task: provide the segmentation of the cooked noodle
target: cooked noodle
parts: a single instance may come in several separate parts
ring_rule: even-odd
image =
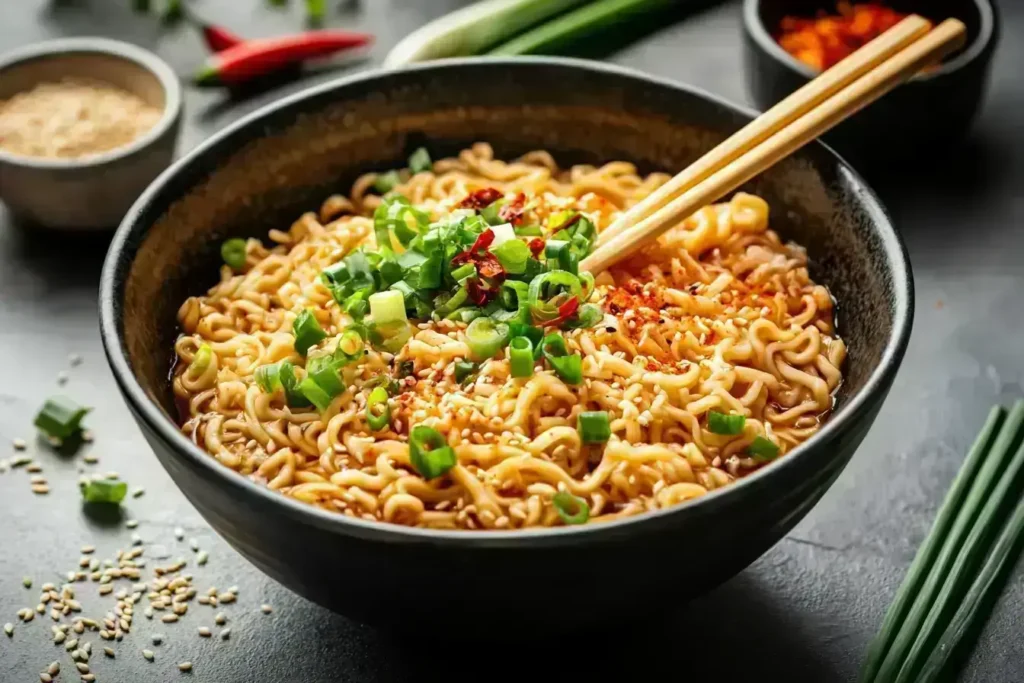
[[[243,273],[223,265],[219,285],[181,305],[174,392],[183,408],[183,431],[224,465],[292,498],[349,516],[431,528],[510,529],[563,524],[551,498],[561,490],[585,500],[594,523],[676,505],[726,485],[766,464],[746,452],[757,436],[776,443],[781,457],[812,435],[831,410],[846,350],[833,324],[833,302],[827,289],[809,279],[805,250],[768,230],[768,206],[760,197],[739,193],[728,202],[703,208],[638,255],[599,276],[592,300],[607,312],[600,326],[564,332],[568,348],[583,354],[583,383],[571,387],[546,367],[523,379],[511,378],[507,348],[482,364],[475,378],[461,387],[454,379],[454,365],[469,356],[464,322],[421,321],[398,355],[372,349],[344,374],[348,387],[324,411],[288,408],[280,394],[264,393],[254,381],[255,368],[289,358],[300,369],[305,359],[295,352],[292,324],[300,310],[311,309],[329,337],[337,337],[351,321],[317,276],[363,242],[373,246],[373,210],[382,198],[370,193],[377,174],[365,174],[355,182],[350,197],[329,197],[318,213],[305,213],[287,231],[271,230],[272,249],[249,238]],[[509,164],[494,159],[489,145],[479,144],[406,179],[396,190],[436,218],[451,211],[471,192],[485,187],[526,195],[537,220],[566,209],[582,211],[600,228],[668,179],[663,173],[641,177],[631,163],[619,162],[560,170],[548,152],[532,152]],[[426,481],[410,464],[408,437],[411,426],[434,426],[454,449],[458,463],[444,476]],[[414,374],[402,380],[401,393],[391,400],[392,418],[385,430],[371,433],[366,420],[367,381],[411,360]],[[583,409],[608,411],[613,436],[604,446],[582,444],[576,418]],[[706,416],[711,410],[746,416],[741,433],[731,436],[710,432]],[[213,349],[212,361],[199,373],[188,367],[201,343]]]

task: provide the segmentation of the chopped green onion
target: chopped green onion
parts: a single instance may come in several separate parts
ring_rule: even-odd
[[[758,435],[748,447],[747,450],[748,454],[759,460],[772,460],[778,456],[780,449],[775,443],[765,437]]]
[[[511,274],[521,274],[525,272],[527,262],[531,256],[531,252],[528,246],[522,240],[513,238],[504,242],[492,250],[492,252],[504,269]]]
[[[416,472],[428,480],[441,476],[457,464],[455,452],[447,443],[442,435],[437,430],[421,425],[413,428],[409,437],[409,455],[411,463]]]
[[[208,343],[203,342],[200,345],[187,369],[189,376],[194,378],[204,373],[209,367],[213,357],[213,353],[212,349]]]
[[[509,328],[506,323],[496,322],[488,317],[480,317],[473,320],[466,330],[467,341],[474,357],[481,360],[493,357],[508,341]]]
[[[727,415],[716,411],[710,411],[708,414],[708,428],[712,433],[722,435],[737,435],[742,432],[746,421],[746,417],[742,415],[731,414]]]
[[[338,343],[338,350],[350,357],[356,357],[363,351],[364,347],[362,336],[355,330],[347,329],[341,336]]]
[[[83,481],[80,487],[83,499],[87,503],[120,504],[126,496],[128,488],[127,482],[113,479],[91,479],[87,482]]]
[[[476,266],[470,263],[466,263],[451,271],[451,275],[454,280],[460,284],[470,277],[475,277],[477,273]]]
[[[299,354],[305,356],[308,352],[309,348],[317,344],[328,336],[321,327],[310,309],[305,309],[298,314],[293,324],[293,332],[295,336],[294,347]]]
[[[274,393],[277,388],[282,386],[280,375],[280,365],[276,363],[259,366],[255,371],[254,377],[257,384],[264,393]]]
[[[322,388],[312,376],[308,376],[299,383],[297,390],[307,399],[321,412],[325,412],[330,405],[332,398],[330,394]]]
[[[571,525],[577,525],[582,524],[588,521],[590,510],[586,501],[567,492],[562,491],[555,494],[551,500],[558,514],[565,523]]]
[[[527,225],[515,227],[515,232],[518,236],[529,237],[534,237],[543,236],[543,232],[540,226],[535,224]]]
[[[509,352],[511,371],[512,377],[520,378],[532,376],[534,372],[534,349],[533,344],[529,338],[524,336],[520,336],[512,339],[509,345]]]
[[[412,173],[428,172],[432,170],[433,166],[429,153],[425,148],[420,147],[413,152],[408,159],[408,167]]]
[[[429,222],[428,214],[411,205],[407,199],[400,195],[391,195],[383,200],[374,213],[374,230],[378,248],[393,248],[392,236],[396,237],[401,245],[406,246],[428,226]]]
[[[438,256],[434,256],[429,258],[419,266],[414,283],[417,289],[426,290],[436,289],[440,287],[442,282],[443,264],[442,258]]]
[[[564,339],[561,335],[552,332],[541,341],[541,347],[543,355],[557,375],[568,384],[576,385],[582,381],[582,359],[579,353],[569,355]]]
[[[307,377],[312,379],[327,395],[331,399],[344,391],[345,387],[339,373],[341,368],[347,361],[344,357],[338,358],[333,354],[325,354],[308,360],[306,368]],[[307,398],[313,399],[307,395]]]
[[[290,361],[285,360],[279,363],[278,375],[285,392],[287,406],[295,408],[308,407],[312,404],[298,388],[299,383],[295,375],[294,366]]]
[[[221,248],[221,255],[224,262],[235,271],[240,270],[246,265],[246,240],[241,238],[231,238],[222,243]]]
[[[389,290],[370,295],[369,300],[370,314],[377,325],[385,325],[397,322],[404,322],[408,320],[406,312],[405,299],[401,291],[394,290]]]
[[[397,171],[392,170],[385,173],[378,174],[374,182],[374,188],[379,194],[384,195],[392,191],[395,187],[401,183],[401,178]]]
[[[460,361],[455,364],[454,371],[454,376],[457,383],[462,384],[470,377],[475,374],[478,368],[477,364],[469,361]]]
[[[578,296],[583,292],[580,278],[573,274],[562,270],[552,270],[536,276],[530,283],[528,300],[531,312],[535,320],[542,322],[553,320],[559,317],[558,306],[555,300],[562,293],[554,293],[547,288],[557,291],[562,287],[567,288],[567,297]]]
[[[367,400],[366,409],[366,416],[367,422],[371,430],[375,431],[379,431],[385,428],[390,424],[391,412],[388,402],[388,393],[386,389],[382,387],[377,387],[370,392]]]
[[[506,223],[500,216],[501,207],[506,203],[504,199],[499,199],[480,210],[480,215],[489,225],[494,226]]]
[[[412,335],[412,326],[406,321],[398,321],[381,325],[375,325],[375,330],[382,340],[381,345],[383,349],[391,353],[397,353],[401,350]]]
[[[510,329],[510,335],[514,337],[525,337],[529,339],[534,349],[534,360],[539,359],[541,355],[541,341],[544,336],[543,330],[523,322],[517,321],[509,323]]]
[[[34,420],[34,425],[48,436],[63,440],[72,436],[81,430],[81,421],[90,409],[79,405],[67,397],[61,396],[55,396],[47,399]]]
[[[586,304],[579,309],[576,318],[568,321],[563,324],[564,328],[569,329],[590,328],[599,324],[604,318],[604,312],[598,305],[592,304]]]
[[[579,414],[577,422],[577,430],[583,443],[605,443],[610,439],[611,433],[609,414],[605,411],[586,411]]]
[[[386,374],[380,374],[367,381],[364,386],[371,388],[381,387],[385,389],[390,397],[399,393],[401,387],[398,380]]]

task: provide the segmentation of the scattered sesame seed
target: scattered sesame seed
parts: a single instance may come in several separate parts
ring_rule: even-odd
[[[25,576],[22,581],[23,586],[27,589],[32,587],[32,581],[31,577]]]
[[[192,667],[192,662],[186,661],[178,664],[179,670],[185,672],[191,671]]]
[[[218,625],[222,625],[226,623],[227,619],[226,615],[222,612],[215,615],[215,623]]]
[[[140,497],[145,493],[145,489],[141,487],[134,489],[132,493],[132,496],[136,498]]]
[[[65,633],[58,631],[55,635],[53,641],[55,644],[59,644],[65,641],[66,637]]]
[[[115,652],[112,648],[108,647],[104,647],[104,652],[107,657],[113,658],[116,657]]]
[[[48,494],[50,490],[48,485],[44,484],[33,484],[30,489],[36,494],[43,495]]]
[[[173,623],[178,621],[178,614],[166,614],[161,617],[161,621],[165,623]]]
[[[201,637],[211,637],[211,630],[207,627],[198,627],[198,632]]]
[[[65,384],[68,380],[68,376],[66,372],[60,371],[57,375],[57,383],[61,385]]]
[[[189,540],[189,544],[190,548],[194,551],[198,551],[199,549],[199,544],[197,539],[193,538]]]
[[[80,673],[84,674],[88,674],[90,671],[88,664],[84,662],[76,662],[76,667]]]
[[[184,531],[181,527],[176,527],[174,530],[174,534],[176,538],[176,539],[180,541],[184,539]]]
[[[225,592],[217,596],[216,600],[222,603],[227,604],[231,603],[235,601],[235,595],[229,592]]]
[[[58,675],[60,671],[60,665],[59,661],[54,661],[47,667],[47,673],[53,676]]]
[[[13,625],[9,622],[4,624],[4,632],[8,637],[12,637],[14,629]]]
[[[22,451],[26,449],[27,445],[26,441],[22,438],[14,438],[12,441],[12,445],[14,449],[18,451]]]
[[[261,611],[265,614],[269,614],[273,611],[271,606],[267,604],[263,604],[262,606],[261,604]]]
[[[90,430],[84,430],[81,435],[82,441],[86,443],[90,443],[94,441],[94,433]]]
[[[93,683],[96,679],[95,675],[91,673],[87,674],[81,675],[81,680],[84,683]]]
[[[40,681],[43,683],[52,683],[53,679],[51,675],[45,672],[41,672],[39,675]]]
[[[225,640],[229,639],[231,630],[230,628],[226,628],[220,631],[220,639]]]
[[[95,547],[91,545],[83,545],[80,550],[82,554],[90,554],[94,552],[95,551]]]
[[[93,454],[88,454],[83,457],[83,461],[87,464],[96,464],[99,462],[99,458]],[[83,438],[84,441],[84,435]]]
[[[141,537],[138,533],[132,533],[131,540],[133,546],[141,545],[143,541]]]
[[[136,528],[138,525],[138,521],[134,519],[130,519],[125,522],[127,523],[126,524],[127,528],[132,529]]]
[[[65,643],[65,647],[66,651],[71,652],[77,648],[78,640],[76,639],[71,639]]]
[[[143,649],[142,654],[144,658],[150,661],[154,661],[155,657],[153,652],[148,649]]]
[[[69,353],[68,360],[69,364],[73,367],[80,365],[83,361],[81,354],[75,353]]]
[[[203,566],[207,564],[209,557],[208,553],[205,551],[201,551],[197,554],[196,561],[199,566]]]

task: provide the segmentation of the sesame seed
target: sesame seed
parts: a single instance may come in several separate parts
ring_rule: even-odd
[[[22,582],[23,585],[26,589],[31,588],[32,584],[32,580],[29,576],[24,576]]]
[[[83,662],[76,662],[76,667],[80,673],[84,674],[88,674],[90,671],[88,664]]]
[[[197,554],[196,561],[199,566],[203,566],[207,564],[209,557],[208,553],[205,551],[201,551]]]
[[[8,637],[12,637],[14,628],[12,623],[9,622],[4,624],[4,631]]]
[[[235,595],[229,592],[225,592],[217,596],[217,600],[221,603],[229,604],[235,601]]]
[[[93,683],[96,679],[95,675],[91,673],[81,675],[81,680],[84,683]]]
[[[62,643],[66,639],[66,635],[62,632],[58,631],[54,637],[53,642],[57,644]]]
[[[69,364],[73,367],[80,365],[83,361],[83,357],[77,353],[71,353],[68,357]]]
[[[179,670],[185,672],[191,671],[192,667],[192,662],[186,661],[178,664]]]
[[[141,497],[145,492],[144,488],[140,487],[133,490],[132,495],[135,498]]]
[[[189,540],[189,544],[190,548],[194,551],[198,551],[199,549],[199,544],[197,539],[193,538]]]
[[[84,430],[81,435],[82,440],[86,443],[90,443],[94,441],[94,433],[89,430]]]
[[[57,383],[61,385],[65,384],[68,380],[68,376],[66,372],[60,371],[57,375]]]
[[[176,538],[176,539],[180,541],[184,539],[184,531],[182,528],[178,527],[174,529],[174,534]]]
[[[36,494],[43,495],[48,494],[50,490],[48,485],[44,484],[35,484],[31,486],[31,490]]]
[[[70,652],[76,649],[78,643],[78,639],[71,639],[65,643],[65,647],[66,651]]]
[[[26,441],[22,438],[14,438],[12,441],[12,445],[14,449],[18,451],[22,451],[26,449],[27,445]]]
[[[269,614],[273,611],[271,606],[267,604],[263,604],[262,606],[261,604],[261,611],[265,614]]]
[[[173,623],[178,621],[178,614],[166,614],[161,617],[161,621],[165,623]]]
[[[99,457],[93,454],[88,454],[83,457],[83,461],[87,464],[97,464],[99,461]],[[83,438],[84,441],[84,435]]]
[[[107,657],[114,658],[115,656],[115,652],[112,648],[108,647],[104,647],[104,652]]]
[[[226,623],[227,619],[226,615],[223,613],[218,613],[215,617],[215,623],[218,625],[222,625]]]
[[[220,639],[225,640],[229,639],[231,630],[230,628],[226,628],[220,631]]]
[[[51,675],[45,672],[40,672],[39,677],[42,683],[52,683],[53,680]]]
[[[54,661],[47,667],[47,673],[53,676],[58,675],[60,671],[60,665],[59,661]]]
[[[199,627],[198,632],[201,637],[211,637],[211,630],[207,627]]]
[[[154,654],[151,650],[147,649],[143,649],[142,654],[144,658],[152,662],[155,658]]]
[[[138,525],[138,521],[134,519],[130,519],[125,522],[127,523],[126,524],[127,528],[132,529],[136,528]]]

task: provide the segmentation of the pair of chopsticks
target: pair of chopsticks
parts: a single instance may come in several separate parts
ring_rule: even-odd
[[[719,199],[891,90],[962,45],[966,32],[965,24],[955,19],[948,19],[932,29],[929,21],[917,15],[911,15],[786,98],[689,166],[625,213],[601,233],[595,251],[580,263],[580,268],[596,274],[629,255],[703,207]]]
[[[933,683],[938,680],[952,680],[955,666],[953,659],[964,638],[976,637],[1018,554],[1024,534],[1024,400],[1020,400],[1008,412],[1001,407],[994,408],[966,458],[941,507],[930,532],[920,548],[868,652],[859,679],[860,683]]]

